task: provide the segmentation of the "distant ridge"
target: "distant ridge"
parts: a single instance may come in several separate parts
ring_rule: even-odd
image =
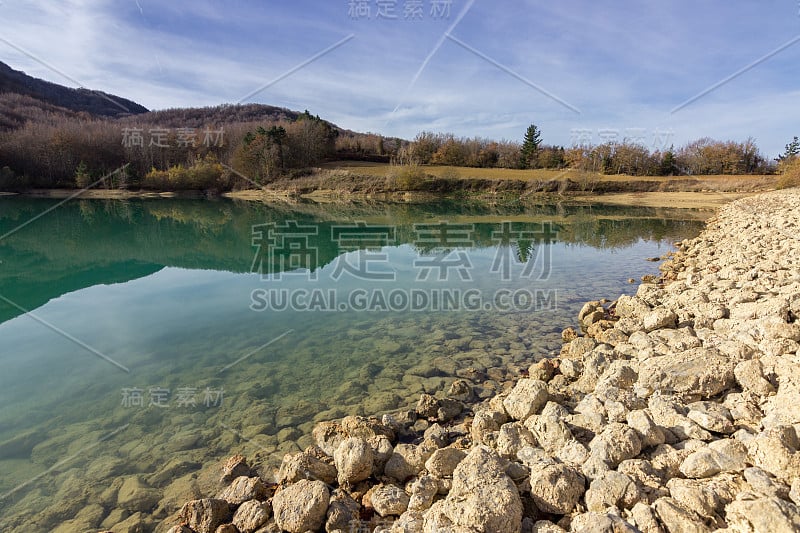
[[[12,93],[31,97],[50,105],[60,107],[75,112],[83,112],[102,117],[119,117],[142,114],[148,112],[147,108],[133,101],[117,96],[99,91],[80,88],[76,89],[32,77],[21,71],[14,70],[5,63],[0,62],[0,93]]]

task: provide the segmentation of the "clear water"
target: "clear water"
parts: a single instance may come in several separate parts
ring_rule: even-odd
[[[525,365],[560,348],[560,330],[570,325],[583,302],[632,291],[627,279],[657,273],[657,266],[644,259],[666,253],[674,241],[698,234],[707,212],[602,206],[495,206],[469,202],[264,205],[220,200],[76,201],[0,198],[0,453],[0,531],[48,531],[90,504],[102,504],[104,516],[118,505],[105,491],[118,477],[143,475],[157,491],[165,491],[174,479],[232,452],[242,452],[266,468],[278,464],[284,453],[307,446],[313,422],[353,414],[378,414],[414,403],[420,393],[445,390],[459,370]],[[147,478],[171,461],[185,461],[189,466],[162,479]],[[162,518],[175,509],[164,502],[141,509]]]

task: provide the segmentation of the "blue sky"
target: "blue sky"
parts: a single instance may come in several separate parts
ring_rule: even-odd
[[[0,0],[1,37],[15,47],[0,42],[0,59],[35,76],[70,86],[83,85],[130,98],[152,109],[233,103],[286,73],[294,72],[246,100],[312,112],[347,128],[412,138],[421,129],[492,138],[520,139],[528,123],[540,125],[546,143],[568,145],[576,141],[633,138],[649,146],[679,145],[702,136],[739,141],[752,135],[767,156],[774,158],[793,135],[800,135],[800,39],[800,12],[797,0],[747,2],[678,0],[663,2],[531,1],[439,0],[439,7],[451,13],[431,14],[434,0],[422,0],[422,17],[404,18],[415,0],[368,0],[369,16],[356,16],[347,0],[324,1],[98,0]],[[752,67],[677,111],[671,110],[747,67]],[[381,4],[394,8],[395,19],[376,16]],[[302,68],[297,67],[337,43],[341,44]]]

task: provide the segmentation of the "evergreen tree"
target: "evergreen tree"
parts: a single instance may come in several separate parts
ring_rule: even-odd
[[[541,142],[541,132],[535,124],[532,124],[527,128],[521,149],[521,164],[522,168],[530,168],[536,164],[536,158]]]
[[[800,154],[800,141],[797,136],[794,136],[792,141],[785,146],[785,150],[784,154],[780,155],[777,160],[780,161],[792,159]]]
[[[660,163],[660,167],[659,171],[660,175],[665,176],[671,176],[676,174],[677,170],[676,162],[674,153],[672,147],[664,153],[662,159]]]

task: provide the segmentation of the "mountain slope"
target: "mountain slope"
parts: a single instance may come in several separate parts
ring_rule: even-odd
[[[102,92],[81,88],[77,89],[67,87],[29,76],[23,72],[15,70],[0,61],[0,93],[14,93],[31,97],[50,105],[64,108],[76,112],[86,112],[96,116],[115,117],[134,115],[149,112],[146,108],[130,100]]]

